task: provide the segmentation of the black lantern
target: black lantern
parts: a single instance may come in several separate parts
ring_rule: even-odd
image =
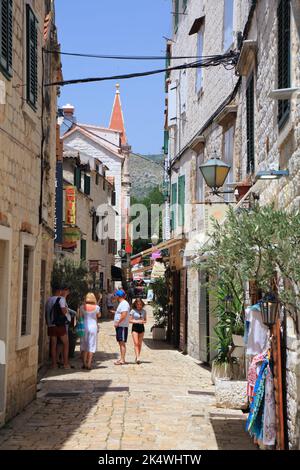
[[[261,304],[263,323],[270,328],[275,325],[276,322],[278,317],[279,309],[279,304],[278,300],[274,294],[270,294],[266,296],[265,296]]]
[[[231,168],[231,166],[224,162],[215,154],[215,157],[202,164],[199,168],[207,185],[211,188],[214,194],[219,194],[218,189],[223,186]],[[231,193],[234,191],[230,191]]]

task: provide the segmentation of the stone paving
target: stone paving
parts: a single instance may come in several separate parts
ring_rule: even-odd
[[[215,408],[214,387],[211,383],[209,370],[200,363],[180,353],[165,343],[152,340],[150,330],[151,322],[147,325],[141,365],[135,365],[131,336],[128,340],[127,366],[115,366],[114,361],[117,357],[118,346],[115,340],[113,325],[111,321],[102,321],[100,328],[98,352],[95,357],[95,368],[91,371],[81,370],[78,350],[72,364],[77,368],[68,371],[59,370],[49,371],[38,386],[37,399],[32,403],[17,417],[0,430],[0,450],[7,449],[116,450],[256,450],[244,429],[246,417],[242,412]]]

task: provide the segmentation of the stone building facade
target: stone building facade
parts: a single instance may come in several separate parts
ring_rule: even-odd
[[[172,60],[172,56],[187,56],[191,57],[224,54],[230,50],[240,51],[238,64],[230,70],[219,67],[202,68],[172,71],[167,74],[168,98],[166,130],[169,134],[170,196],[171,215],[173,205],[172,237],[185,237],[185,250],[180,257],[176,249],[171,260],[175,271],[187,270],[187,286],[185,311],[177,317],[182,319],[179,329],[186,323],[186,350],[192,356],[205,362],[212,361],[214,351],[208,351],[208,337],[212,336],[214,323],[209,297],[199,274],[190,264],[209,237],[210,215],[221,220],[226,217],[226,204],[209,206],[193,202],[218,201],[209,194],[199,169],[200,164],[217,155],[232,167],[225,190],[238,188],[237,183],[249,184],[250,190],[260,195],[260,205],[275,203],[276,207],[288,210],[299,209],[299,134],[299,89],[300,85],[299,54],[300,41],[299,36],[300,23],[299,2],[292,0],[266,0],[254,1],[240,0],[178,1],[173,1],[174,22],[173,41],[169,43],[170,65],[178,65],[178,60]],[[287,408],[288,438],[290,448],[296,448],[299,423],[299,369],[299,338],[295,321],[287,317]],[[289,170],[289,176],[275,181],[256,181],[257,172],[266,170]],[[235,202],[234,195],[226,195],[227,201]]]
[[[67,257],[77,263],[86,262],[89,273],[90,288],[102,292],[110,292],[113,286],[111,272],[115,262],[116,249],[115,234],[115,222],[116,212],[114,208],[115,200],[114,178],[105,176],[107,167],[98,160],[83,153],[65,144],[63,156],[63,177],[64,189],[63,228],[64,238],[62,247],[61,256]],[[75,191],[75,221],[67,221],[67,197],[68,187]],[[71,230],[78,230],[78,238],[70,241],[67,234]]]
[[[2,39],[0,75],[0,152],[1,156],[0,183],[0,369],[0,425],[22,410],[35,397],[38,366],[45,358],[44,302],[50,291],[50,281],[53,259],[56,150],[56,108],[57,88],[44,88],[45,81],[56,81],[60,74],[60,62],[58,54],[52,54],[42,59],[42,47],[52,49],[57,46],[54,2],[49,0],[41,1],[32,0],[24,1],[0,0],[1,16],[0,34]]]

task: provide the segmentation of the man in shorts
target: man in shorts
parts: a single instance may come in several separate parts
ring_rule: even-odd
[[[61,309],[61,313],[66,316],[68,314],[68,310],[65,299],[62,294],[62,290],[60,286],[54,285],[53,288],[53,294],[47,301],[45,307],[46,321],[48,328],[48,335],[50,338],[51,353],[51,357],[52,363],[51,368],[54,369],[57,367],[57,342],[59,337],[63,345],[63,351],[64,369],[70,369],[68,357],[69,349],[69,343],[67,334],[66,325],[62,325],[58,326],[53,323],[53,309],[56,302],[59,297],[59,305]]]
[[[124,291],[120,289],[116,291],[115,296],[118,302],[118,306],[114,316],[114,324],[116,331],[116,338],[120,348],[120,359],[114,363],[116,365],[125,365],[126,348],[126,344],[128,335],[128,331],[130,314],[130,306],[126,299],[126,295]]]

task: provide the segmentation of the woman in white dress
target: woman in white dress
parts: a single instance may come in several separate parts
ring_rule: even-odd
[[[85,298],[85,302],[80,308],[80,315],[84,320],[84,330],[85,334],[80,340],[80,349],[83,354],[82,356],[83,360],[83,369],[91,370],[92,366],[92,362],[93,356],[96,351],[97,345],[98,319],[101,317],[100,308],[97,304],[96,296],[92,293],[88,293]]]

